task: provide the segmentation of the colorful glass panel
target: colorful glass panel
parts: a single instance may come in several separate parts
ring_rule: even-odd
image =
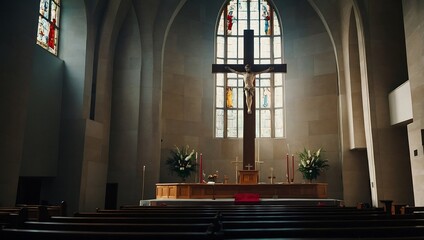
[[[40,15],[47,19],[49,18],[50,0],[41,0],[40,3],[40,9],[39,11]]]
[[[37,37],[36,41],[38,45],[44,48],[55,55],[57,55],[58,47],[59,28],[60,6],[60,0],[40,0],[39,15],[39,21],[37,31]]]

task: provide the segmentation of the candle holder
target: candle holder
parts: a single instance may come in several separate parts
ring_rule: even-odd
[[[268,178],[270,179],[270,184],[274,184],[274,179],[277,177],[273,176],[269,176]]]

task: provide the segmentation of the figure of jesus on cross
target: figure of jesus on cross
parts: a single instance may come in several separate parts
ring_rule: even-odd
[[[273,70],[272,66],[262,71],[258,72],[252,72],[251,69],[250,64],[246,64],[245,66],[245,70],[244,72],[240,72],[235,70],[228,66],[225,66],[225,69],[227,69],[232,72],[241,75],[243,75],[244,81],[244,87],[245,95],[246,99],[247,111],[248,114],[252,114],[252,112],[251,108],[254,96],[255,88],[255,83],[256,75],[269,72]]]

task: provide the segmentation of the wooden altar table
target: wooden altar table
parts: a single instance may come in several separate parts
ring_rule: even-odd
[[[327,183],[289,184],[224,184],[220,183],[212,184],[188,183],[158,183],[156,186],[156,199],[204,199],[227,198],[234,198],[235,193],[258,193],[261,198],[314,198],[323,199],[327,198]]]

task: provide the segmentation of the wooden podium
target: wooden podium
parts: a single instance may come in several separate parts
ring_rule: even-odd
[[[257,184],[258,182],[258,171],[256,170],[240,170],[239,172],[240,180],[240,184]]]

